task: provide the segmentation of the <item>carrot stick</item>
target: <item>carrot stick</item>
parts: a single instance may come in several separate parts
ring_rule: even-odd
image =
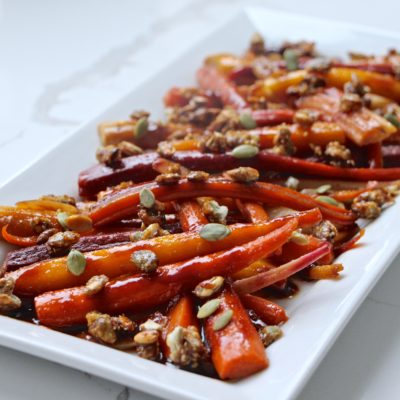
[[[45,293],[35,297],[35,308],[40,324],[57,327],[68,326],[83,323],[87,313],[93,310],[113,314],[131,311],[143,311],[157,306],[166,302],[184,290],[190,290],[200,282],[217,275],[226,276],[234,273],[255,261],[267,256],[283,245],[288,239],[297,226],[297,219],[292,219],[279,228],[250,242],[224,251],[190,259],[186,261],[161,267],[151,276],[141,275],[133,275],[117,279],[105,285],[104,289],[96,295],[86,295],[86,287],[78,287]]]
[[[185,201],[178,204],[178,215],[181,226],[184,232],[194,232],[198,231],[201,226],[208,223],[207,219],[202,211],[201,207],[196,201],[190,200],[192,201]]]
[[[259,236],[266,234],[281,226],[294,217],[288,217],[273,220],[264,224],[250,225],[239,224],[230,226],[231,234],[222,240],[211,242],[206,241],[199,237],[198,233],[184,233],[164,236],[86,253],[85,252],[86,266],[84,273],[79,276],[72,275],[68,269],[65,257],[43,261],[8,273],[15,281],[15,294],[20,295],[25,295],[29,296],[39,294],[51,290],[55,290],[84,284],[93,276],[103,274],[111,278],[126,274],[133,274],[137,272],[136,266],[130,260],[131,254],[136,251],[145,249],[153,251],[158,257],[159,265],[163,265],[182,261],[190,258],[220,251],[255,239]]]
[[[370,168],[382,168],[383,166],[382,146],[380,142],[376,143],[373,143],[367,146],[369,165]]]
[[[263,322],[268,325],[278,325],[287,321],[288,317],[284,308],[273,302],[264,298],[248,294],[243,294],[245,295],[240,296],[242,302],[246,308],[252,309]]]
[[[166,339],[168,334],[172,332],[176,327],[184,327],[193,326],[198,327],[198,321],[194,312],[194,307],[192,298],[188,295],[183,295],[178,301],[171,309],[168,313],[167,317],[168,321],[166,326],[163,330],[162,335],[161,345],[164,356],[168,359],[170,353],[170,349],[166,344]]]
[[[318,207],[325,218],[344,225],[353,223],[356,217],[352,212],[317,200],[309,196],[287,188],[264,182],[259,182],[249,185],[222,180],[214,181],[210,180],[204,183],[192,183],[182,178],[176,185],[166,187],[153,182],[125,189],[106,197],[98,202],[96,207],[89,214],[95,226],[100,226],[130,216],[135,213],[139,204],[139,193],[144,188],[151,190],[156,198],[161,201],[174,201],[182,199],[205,196],[218,197],[231,197],[246,200],[255,200],[272,205],[282,205],[299,210],[305,210]],[[285,160],[291,158],[279,156]]]
[[[218,374],[221,379],[237,379],[244,378],[266,368],[268,363],[264,347],[259,336],[246,311],[242,305],[237,295],[231,289],[227,289],[218,297],[221,301],[219,311],[208,317],[205,323],[205,334],[211,350],[211,359]],[[214,325],[217,319],[227,310],[232,310],[233,314],[229,323],[223,328],[219,330],[214,330]]]
[[[329,253],[331,247],[328,243],[324,243],[318,248],[298,258],[278,267],[257,275],[234,282],[233,285],[234,289],[240,294],[252,293],[289,277],[305,268],[325,255]]]

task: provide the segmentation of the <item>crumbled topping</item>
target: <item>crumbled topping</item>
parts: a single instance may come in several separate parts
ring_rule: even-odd
[[[194,326],[185,327],[179,326],[167,335],[166,342],[167,346],[169,347],[170,353],[169,357],[170,361],[179,366],[189,366],[193,368],[197,367],[206,354],[206,350],[200,336],[198,329]]]
[[[91,277],[87,282],[85,286],[85,294],[90,295],[88,296],[93,295],[99,293],[104,287],[109,280],[107,276],[105,275],[98,275]]]
[[[79,233],[71,231],[67,231],[63,232],[58,232],[48,238],[46,245],[50,253],[58,255],[66,254],[73,245],[79,241],[80,237]]]
[[[32,229],[35,233],[39,234],[53,227],[51,222],[48,218],[41,216],[35,216],[30,220],[30,224],[32,228]]]
[[[156,182],[160,184],[161,185],[173,185],[179,182],[179,181],[181,177],[179,173],[169,172],[170,173],[165,173],[161,174],[156,177]]]
[[[226,218],[228,214],[229,211],[227,207],[223,205],[221,205],[216,201],[212,199],[206,199],[206,200],[202,202],[202,210],[209,220],[209,221],[222,224],[226,224]]]
[[[344,93],[340,100],[340,110],[346,113],[352,112],[360,110],[363,104],[362,99],[359,94],[353,93]]]
[[[351,206],[352,211],[360,218],[370,219],[374,219],[378,217],[381,213],[381,209],[392,202],[393,198],[392,194],[386,188],[376,189],[367,191],[361,194],[354,199]]]
[[[341,166],[350,167],[355,165],[351,152],[347,147],[341,144],[337,141],[329,142],[325,149],[324,154],[328,163],[335,166]]]
[[[285,126],[282,126],[279,130],[278,134],[274,137],[274,146],[272,149],[272,151],[278,154],[283,155],[292,155],[295,153],[296,149],[291,137],[291,133],[289,129]]]
[[[58,232],[59,231],[55,228],[51,228],[49,229],[48,229],[39,234],[39,235],[37,238],[37,244],[43,244],[47,242],[51,236],[52,236]]]
[[[362,98],[364,95],[370,92],[370,88],[362,83],[356,74],[352,74],[352,76],[351,81],[345,83],[344,88],[344,92],[348,94],[356,94]]]
[[[224,175],[228,176],[231,179],[237,182],[246,183],[251,183],[257,181],[259,178],[259,174],[258,170],[250,167],[237,167],[239,168],[232,169],[225,172]]]
[[[214,132],[205,136],[201,142],[201,146],[203,151],[205,152],[218,153],[224,153],[227,149],[227,143],[225,135],[219,132]]]
[[[224,278],[221,276],[216,276],[214,277],[209,279],[201,282],[197,285],[193,291],[193,292],[198,298],[203,299],[213,296],[216,293],[221,289],[224,283]]]
[[[116,169],[121,167],[122,165],[122,151],[117,147],[113,145],[109,145],[107,146],[101,147],[97,149],[96,154],[96,158],[99,163],[102,163],[106,165],[111,168]]]
[[[157,269],[158,265],[158,260],[157,255],[153,252],[149,250],[139,250],[134,252],[133,252],[131,256],[131,260],[141,272],[148,273],[154,272]]]
[[[226,137],[227,145],[230,148],[234,148],[240,145],[245,144],[251,145],[257,147],[259,146],[259,136],[254,134],[252,134],[245,130],[239,130],[235,131],[228,131],[225,136]]]
[[[301,109],[297,111],[296,112],[294,116],[294,122],[300,124],[300,125],[308,127],[318,120],[319,114],[318,112],[314,110],[305,109]]]
[[[126,141],[123,141],[119,143],[118,142],[117,147],[121,150],[122,156],[123,157],[127,157],[135,155],[142,154],[143,150],[138,146],[130,142]]]
[[[131,119],[135,121],[140,119],[143,118],[149,118],[150,114],[149,112],[142,110],[137,110],[133,112],[132,112],[130,116]]]
[[[157,151],[162,157],[169,158],[174,154],[176,150],[172,143],[171,143],[167,141],[161,141],[163,142],[159,142],[157,147]]]
[[[210,174],[206,172],[202,171],[190,171],[187,176],[187,180],[191,182],[197,182],[197,183],[201,182],[205,182],[209,178]]]
[[[212,132],[216,131],[224,133],[230,130],[240,129],[241,127],[239,114],[235,110],[229,109],[223,109],[218,115],[211,125],[209,125],[208,130]]]
[[[11,311],[17,309],[21,307],[21,301],[18,297],[13,294],[15,283],[14,279],[9,277],[5,277],[0,279],[0,312],[6,312]]]
[[[313,58],[306,63],[305,68],[307,70],[311,72],[326,72],[330,69],[332,64],[331,61],[325,58]]]
[[[164,236],[170,233],[166,230],[162,229],[160,225],[157,223],[153,223],[148,226],[142,231],[137,231],[131,234],[130,236],[130,240],[134,242],[138,241],[139,240],[145,240],[160,236]]]
[[[316,43],[307,41],[291,42],[287,41],[282,44],[280,51],[283,52],[287,49],[291,49],[296,50],[296,51],[299,55],[300,56],[315,56],[315,44]]]
[[[323,240],[327,240],[328,241],[333,242],[336,237],[338,232],[337,229],[334,224],[327,220],[323,220],[322,222],[314,227],[312,231],[312,234],[316,237]]]
[[[250,51],[257,55],[261,55],[265,54],[265,43],[263,38],[259,33],[255,33],[251,38],[250,43]]]
[[[287,90],[287,94],[293,96],[302,96],[314,93],[318,89],[326,86],[326,81],[321,77],[314,75],[309,74],[304,79],[300,84],[291,86]]]
[[[280,327],[279,326],[275,326],[271,325],[273,326],[265,326],[259,329],[258,332],[263,343],[265,347],[267,347],[271,344],[277,340],[282,337],[283,333]]]
[[[107,314],[102,314],[96,311],[92,311],[87,314],[86,317],[88,325],[88,331],[92,336],[101,341],[107,344],[114,344],[117,340],[117,336],[113,325],[111,316]]]

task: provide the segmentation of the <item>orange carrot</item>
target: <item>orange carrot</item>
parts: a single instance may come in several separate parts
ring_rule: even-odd
[[[211,350],[211,359],[218,374],[221,379],[238,379],[246,377],[264,369],[268,366],[268,362],[264,348],[260,338],[245,309],[242,305],[237,295],[231,289],[226,289],[219,297],[221,303],[218,312],[208,317],[205,323],[205,334]],[[214,325],[224,312],[229,312],[230,309],[233,312],[232,317],[228,324],[220,330],[215,330]]]
[[[268,214],[263,207],[259,204],[255,202],[252,202],[237,200],[237,205],[239,209],[242,214],[247,220],[249,222],[256,223],[260,223],[264,222],[268,220]]]
[[[14,235],[8,232],[8,228],[9,224],[3,226],[1,230],[2,236],[4,240],[11,244],[23,247],[27,247],[31,246],[36,245],[37,241],[37,236],[32,236],[26,237]]]
[[[201,226],[208,223],[207,219],[202,211],[201,207],[196,201],[193,200],[189,201],[185,201],[178,204],[178,215],[183,232],[194,232],[198,231]]]
[[[269,300],[253,295],[245,294],[240,297],[242,302],[246,308],[252,309],[263,322],[268,325],[278,325],[287,321],[288,319],[285,309],[277,304]]]

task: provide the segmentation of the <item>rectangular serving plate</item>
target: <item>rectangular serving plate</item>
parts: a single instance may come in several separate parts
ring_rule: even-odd
[[[302,284],[300,293],[293,299],[283,302],[290,316],[283,328],[286,335],[267,350],[271,365],[267,370],[239,382],[223,382],[142,359],[136,356],[86,341],[39,326],[0,316],[0,344],[21,351],[94,374],[168,399],[206,399],[255,400],[260,398],[291,399],[297,395],[352,315],[400,250],[400,236],[396,227],[400,207],[399,203],[386,210],[380,218],[368,226],[366,234],[357,248],[342,255],[338,260],[346,266],[343,276],[339,281],[321,281],[310,284]],[[342,56],[349,50],[381,53],[392,47],[400,47],[400,35],[366,28],[283,13],[262,8],[248,8],[219,26],[202,40],[168,66],[163,67],[152,79],[141,84],[115,104],[78,129],[59,145],[0,189],[1,204],[11,204],[20,199],[34,198],[44,193],[65,193],[76,194],[78,172],[96,162],[93,155],[98,144],[96,127],[99,122],[124,118],[134,109],[150,109],[154,116],[162,116],[162,95],[173,85],[181,86],[194,84],[195,72],[205,56],[218,52],[243,52],[252,33],[258,31],[266,37],[268,45],[277,45],[284,40],[314,40],[322,54]],[[7,247],[2,243],[0,257],[4,256]]]

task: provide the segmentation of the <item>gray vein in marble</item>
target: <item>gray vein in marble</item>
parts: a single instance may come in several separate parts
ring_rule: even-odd
[[[204,18],[204,11],[205,9],[203,0],[194,0],[173,14],[162,19],[157,19],[152,22],[148,29],[129,43],[125,45],[117,47],[105,54],[94,63],[88,67],[77,72],[62,80],[47,85],[44,91],[38,98],[33,107],[32,120],[49,125],[76,125],[78,121],[61,119],[57,117],[51,116],[51,111],[54,106],[61,103],[61,95],[68,91],[78,88],[86,87],[90,88],[94,82],[102,81],[109,77],[115,76],[123,69],[133,64],[132,58],[141,50],[150,45],[151,41],[165,33],[178,20],[182,23],[190,24],[194,19],[198,21],[200,18]],[[227,0],[215,0],[213,4],[220,4],[227,3]],[[236,3],[238,0],[233,0],[228,3]]]
[[[115,400],[128,400],[130,396],[130,394],[129,389],[126,387],[124,387],[124,388],[117,396]]]

